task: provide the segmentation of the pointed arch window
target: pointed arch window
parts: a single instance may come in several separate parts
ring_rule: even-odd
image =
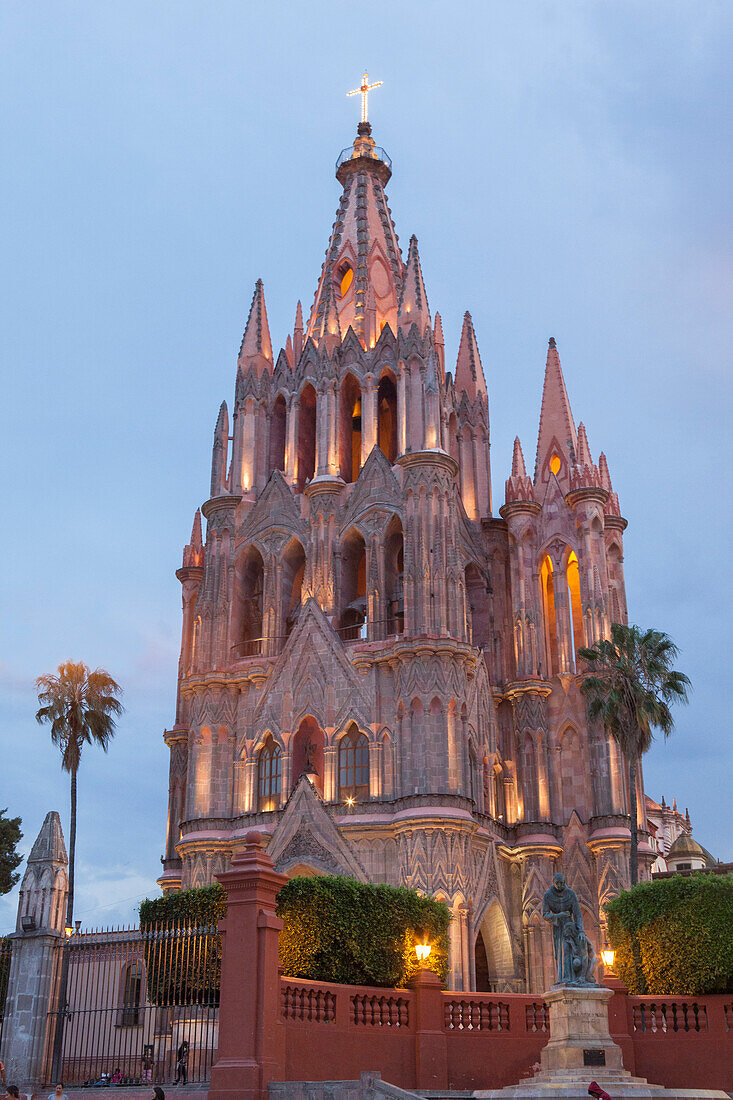
[[[353,726],[339,744],[339,795],[341,800],[353,799],[358,801],[362,801],[369,798],[369,751],[367,737]]]
[[[551,677],[556,675],[559,670],[559,664],[553,574],[553,567],[550,558],[546,555],[541,563],[540,577],[545,633],[547,664],[546,676]]]
[[[281,750],[271,737],[269,736],[259,754],[258,763],[258,809],[265,811],[278,809],[280,801],[282,774],[282,765]]]
[[[582,605],[580,590],[580,579],[578,559],[575,552],[571,551],[568,558],[566,572],[568,591],[568,601],[571,613],[572,621],[573,651],[573,664],[577,670],[577,650],[585,645]]]

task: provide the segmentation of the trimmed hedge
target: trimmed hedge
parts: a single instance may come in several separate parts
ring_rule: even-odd
[[[733,992],[733,875],[722,876],[710,873],[697,873],[689,876],[676,875],[671,878],[642,883],[619,895],[606,906],[609,940],[616,953],[615,970],[632,994],[692,995]]]
[[[345,984],[391,987],[404,987],[419,967],[413,946],[426,938],[433,950],[424,965],[435,972],[445,981],[448,969],[448,931],[452,914],[445,904],[404,887],[364,884],[344,876],[293,877],[279,892],[276,908],[285,925],[280,938],[280,963],[288,976]]]
[[[414,945],[427,939],[433,950],[423,965],[437,973],[444,982],[448,971],[448,932],[451,916],[448,906],[408,888],[363,884],[345,876],[295,877],[287,882],[277,897],[277,909],[285,925],[280,936],[280,963],[287,975],[344,984],[404,987],[418,968]],[[226,891],[218,884],[142,901],[139,912],[150,1002],[157,1005],[218,1003],[221,967],[220,937],[211,935],[205,952],[188,947],[187,937],[192,929],[204,934],[226,916]]]
[[[154,924],[165,923],[193,923],[203,926],[213,926],[226,916],[227,906],[227,896],[225,890],[218,882],[205,887],[189,889],[169,894],[156,899],[144,899],[139,908],[141,929]]]

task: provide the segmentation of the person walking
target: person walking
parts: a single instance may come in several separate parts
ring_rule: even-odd
[[[189,1046],[188,1041],[183,1040],[179,1047],[177,1052],[176,1077],[174,1084],[177,1085],[182,1082],[184,1086],[187,1084],[187,1068],[189,1052]]]
[[[62,1083],[57,1084],[53,1093],[49,1094],[48,1100],[69,1100],[68,1096],[64,1092],[64,1087]]]

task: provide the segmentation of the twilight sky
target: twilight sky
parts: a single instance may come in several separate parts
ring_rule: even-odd
[[[181,589],[174,575],[196,508],[207,495],[212,432],[220,400],[233,397],[236,357],[255,280],[263,277],[274,346],[283,346],[300,296],[309,309],[340,193],[333,162],[354,136],[359,100],[345,98],[365,70],[385,84],[370,97],[375,138],[394,159],[388,195],[403,247],[416,232],[431,309],[442,311],[448,367],[455,362],[463,310],[472,311],[489,390],[495,509],[501,504],[515,433],[533,466],[547,338],[556,336],[575,419],[585,421],[594,460],[604,448],[629,527],[625,537],[627,594],[632,622],[667,630],[680,646],[679,666],[694,680],[694,694],[669,743],[655,745],[645,762],[647,791],[690,808],[696,837],[720,858],[732,860],[729,624],[733,607],[730,560],[731,498],[724,472],[730,460],[733,243],[731,127],[733,24],[730,2],[583,0],[334,3],[126,0],[124,4],[6,0],[0,7],[0,364],[0,444],[5,513],[0,611],[0,806],[23,818],[27,852],[48,809],[57,808],[68,828],[68,783],[46,729],[35,725],[34,678],[70,658],[104,666],[124,685],[127,710],[109,754],[88,750],[81,768],[76,913],[86,927],[133,920],[140,898],[155,893],[167,803],[167,761],[161,731],[173,721]],[[13,926],[17,891],[0,900],[0,934]]]

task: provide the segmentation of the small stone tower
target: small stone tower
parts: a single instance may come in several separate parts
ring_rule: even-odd
[[[299,302],[292,333],[274,356],[262,283],[257,281],[238,357],[233,408],[221,404],[215,426],[209,498],[196,514],[181,568],[183,627],[175,726],[164,734],[171,751],[168,832],[161,885],[164,890],[208,883],[226,865],[238,840],[256,823],[279,870],[289,873],[347,873],[365,881],[407,884],[443,898],[453,910],[451,985],[458,989],[542,990],[553,980],[552,948],[540,915],[542,895],[557,868],[565,870],[582,902],[590,935],[601,940],[600,905],[627,880],[628,804],[622,760],[601,729],[589,727],[577,682],[576,649],[606,634],[611,620],[625,621],[622,520],[603,454],[594,465],[584,426],[575,426],[554,340],[548,351],[534,478],[529,478],[518,439],[499,517],[492,512],[487,386],[471,315],[465,313],[454,368],[448,371],[441,317],[430,310],[415,236],[403,257],[384,190],[392,165],[364,122],[336,165],[342,193],[307,324]]]

